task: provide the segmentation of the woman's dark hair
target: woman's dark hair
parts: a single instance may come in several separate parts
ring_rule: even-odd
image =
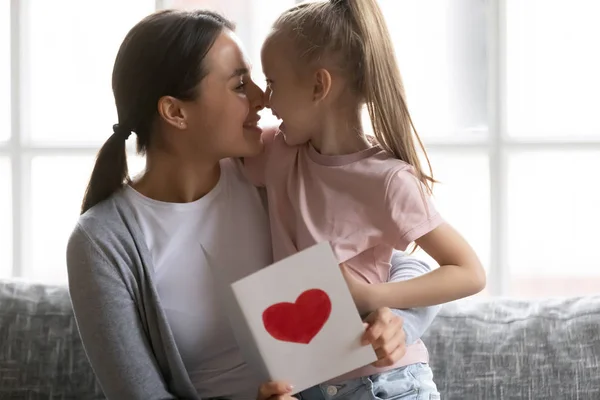
[[[188,101],[194,100],[198,95],[197,86],[207,73],[204,63],[205,56],[223,30],[234,30],[234,25],[223,17],[213,12],[201,10],[187,11],[165,10],[155,13],[145,18],[130,30],[120,47],[114,65],[112,77],[112,87],[118,115],[118,123],[113,128],[113,133],[99,150],[94,168],[84,196],[81,210],[82,214],[95,205],[109,197],[123,186],[129,178],[126,159],[125,141],[132,131],[137,135],[137,151],[144,155],[150,143],[154,124],[158,116],[158,100],[165,95]]]

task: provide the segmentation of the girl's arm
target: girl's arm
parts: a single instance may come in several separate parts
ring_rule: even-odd
[[[361,296],[366,302],[369,308],[376,309],[380,307],[386,307],[403,309],[436,305],[456,300],[476,294],[485,288],[486,280],[485,272],[475,252],[462,236],[446,222],[416,240],[416,243],[436,261],[441,267],[421,276],[407,281],[368,285],[364,285]]]
[[[401,167],[391,173],[386,184],[382,220],[388,221],[383,235],[390,245],[397,249],[404,249],[413,241],[419,246],[439,264],[439,268],[424,275],[407,281],[376,284],[361,286],[358,304],[373,309],[384,307],[403,309],[436,305],[456,300],[473,295],[484,289],[486,280],[485,272],[474,250],[458,232],[443,220],[436,210],[432,201],[422,184],[413,173],[411,168]]]

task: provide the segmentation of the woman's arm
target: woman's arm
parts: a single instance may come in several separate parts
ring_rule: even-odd
[[[405,309],[392,309],[392,312],[403,319],[403,325],[406,336],[406,345],[412,344],[422,336],[427,330],[441,309],[439,305],[434,306]],[[395,251],[391,260],[391,269],[389,282],[401,282],[410,280],[426,274],[432,271],[431,267],[423,261],[399,251]]]
[[[372,344],[378,359],[373,365],[377,367],[384,367],[393,365],[405,355],[407,345],[413,344],[427,330],[440,309],[440,305],[427,307],[403,310],[401,309],[391,310],[385,306],[370,312],[364,321],[367,325],[365,334],[362,339],[363,345]],[[415,258],[398,251],[393,254],[391,261],[390,282],[401,282],[415,278],[432,271],[428,264]],[[342,266],[342,270],[354,299],[364,295],[362,289],[370,285],[360,281],[351,275]]]
[[[67,249],[67,260],[70,295],[80,335],[88,358],[107,399],[153,400],[176,399],[167,389],[147,339],[131,293],[126,286],[124,279],[79,225],[71,236]]]

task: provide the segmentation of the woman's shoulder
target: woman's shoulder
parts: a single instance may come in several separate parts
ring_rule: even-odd
[[[111,244],[133,242],[132,231],[131,227],[134,218],[133,211],[127,206],[127,202],[122,191],[119,191],[107,199],[95,205],[80,216],[72,233],[72,237],[78,236],[103,248],[110,248]]]
[[[107,267],[116,274],[118,270],[123,271],[129,269],[134,271],[139,260],[141,245],[135,218],[131,209],[127,207],[126,200],[121,190],[109,198],[95,205],[80,216],[70,236],[66,251],[68,273],[78,275],[85,274],[89,277],[102,269],[107,274]]]
[[[104,229],[108,226],[122,222],[122,216],[119,212],[119,204],[122,199],[123,195],[122,191],[118,191],[109,198],[98,203],[81,215],[78,220],[78,225],[87,231],[91,231]]]

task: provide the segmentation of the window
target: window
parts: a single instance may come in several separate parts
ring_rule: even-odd
[[[22,134],[33,143],[56,145],[67,142],[70,147],[78,143],[103,143],[112,126],[109,121],[117,121],[111,87],[111,72],[118,48],[129,29],[142,18],[154,10],[155,2],[151,0],[141,0],[130,2],[111,0],[98,3],[88,3],[75,0],[63,0],[59,2],[45,1],[32,1],[22,17],[26,20],[23,37],[29,40],[21,47],[26,59],[19,65],[27,84],[23,89],[22,115],[27,117],[21,118]],[[94,14],[94,18],[80,18],[86,14]],[[48,107],[54,103],[59,107]]]
[[[26,0],[18,2],[0,1],[0,277],[12,276],[53,283],[66,282],[65,251],[68,238],[77,220],[83,194],[93,166],[96,152],[112,132],[112,125],[117,120],[111,88],[111,77],[114,60],[122,40],[134,24],[158,8],[212,8],[238,22],[237,32],[248,45],[252,60],[260,60],[260,46],[272,22],[284,9],[293,4],[293,0],[226,1],[206,0],[139,0],[128,2],[109,0],[97,4],[71,0],[56,2]],[[135,140],[133,136],[128,141],[130,174],[134,175],[143,168],[144,160],[134,154]],[[264,82],[259,62],[253,70],[259,82]],[[92,13],[95,18],[79,18]],[[11,96],[11,82],[16,94]],[[109,20],[111,29],[106,29]],[[18,68],[11,70],[13,63]]]
[[[600,53],[596,51],[600,29],[597,20],[600,10],[600,4],[586,0],[516,1],[507,1],[506,14],[506,58],[505,62],[506,84],[506,133],[516,140],[571,141],[597,141],[600,136],[600,121],[596,116],[598,109],[598,92],[600,88]]]
[[[487,34],[486,3],[478,0],[457,1],[381,0],[380,4],[384,15],[389,17],[388,25],[405,85],[413,119],[419,133],[430,141],[459,141],[479,142],[487,139],[489,127],[487,104],[488,91],[487,73],[490,61],[487,56],[488,39]]]
[[[600,219],[600,190],[593,173],[600,170],[600,121],[595,118],[600,90],[600,53],[595,50],[600,27],[593,18],[600,13],[600,3],[584,0],[379,0],[390,28],[415,124],[427,147],[438,183],[435,187],[436,202],[444,217],[461,231],[478,252],[488,271],[488,293],[524,296],[565,295],[597,292],[600,285],[600,262],[593,252]],[[75,0],[50,1],[0,1],[0,277],[17,276],[50,282],[65,282],[64,248],[75,221],[97,149],[109,135],[116,118],[110,80],[115,55],[126,32],[143,17],[157,8],[211,8],[237,22],[237,30],[253,63],[253,76],[261,85],[260,47],[275,18],[296,0],[139,0],[132,2],[112,0],[91,4]],[[142,169],[144,160],[133,154],[134,136],[128,141],[131,174]],[[275,123],[269,110],[262,113],[265,124]],[[77,18],[90,13],[95,18]]]
[[[11,86],[10,27],[10,2],[0,2],[0,278],[11,276],[12,270],[12,215],[12,182],[8,140],[11,136]]]
[[[506,77],[503,143],[506,160],[506,235],[508,292],[512,294],[548,295],[557,294],[571,295],[600,292],[600,262],[594,251],[598,238],[600,186],[596,175],[600,168],[600,122],[596,116],[600,104],[597,95],[600,90],[600,53],[596,51],[600,28],[595,18],[600,12],[600,3],[583,0],[519,1],[506,2],[506,27],[504,72]]]
[[[10,33],[10,2],[4,1],[0,3],[0,143],[7,141],[10,137],[11,123],[11,86],[10,82],[11,80]]]
[[[597,230],[600,219],[600,186],[597,179],[591,179],[591,175],[600,171],[600,148],[580,150],[565,150],[555,149],[539,151],[525,150],[510,152],[508,159],[508,233],[508,259],[512,289],[515,293],[528,292],[550,295],[559,291],[565,294],[580,294],[584,291],[598,292],[600,285],[600,271],[596,245],[599,237]]]
[[[600,5],[586,0],[483,1],[479,0],[380,0],[393,38],[415,124],[428,149],[436,176],[442,182],[435,187],[437,203],[447,219],[461,231],[478,252],[488,271],[488,293],[524,296],[569,295],[598,292],[600,285],[600,262],[592,253],[598,235],[595,229],[600,223],[598,204],[600,186],[592,174],[600,169],[600,123],[595,116],[599,103],[596,97],[600,89],[600,53],[588,50],[595,48],[600,29],[594,18],[600,11]]]
[[[12,220],[11,216],[12,208],[10,193],[12,180],[9,159],[0,155],[0,183],[3,186],[0,190],[0,274],[0,278],[5,278],[11,276],[12,256]]]
[[[15,2],[1,2],[0,19],[12,15],[12,20],[0,23],[0,85],[12,82],[14,97],[4,100],[5,90],[0,91],[0,104],[6,101],[12,108],[11,118],[0,118],[0,137],[11,138],[10,142],[0,146],[0,216],[3,222],[0,226],[1,274],[51,282],[64,282],[66,278],[65,255],[66,242],[79,214],[78,210],[98,147],[111,134],[111,126],[116,120],[110,82],[113,62],[119,46],[127,31],[140,19],[154,10],[155,0],[143,0],[124,3],[114,0],[91,4],[74,0],[51,2],[30,0]],[[12,240],[11,251],[2,251],[4,244]],[[92,13],[95,18],[79,18]],[[17,66],[12,71],[5,64]],[[2,105],[0,115],[8,109]],[[111,29],[105,29],[109,20]]]
[[[490,3],[477,0],[453,1],[379,0],[384,16],[389,17],[388,24],[406,90],[409,108],[416,128],[427,149],[435,179],[439,182],[433,186],[437,206],[444,218],[463,234],[477,252],[489,275],[487,293],[499,293],[501,289],[494,286],[494,273],[492,233],[492,183],[492,161],[489,143],[492,136],[488,100],[491,94],[489,70],[492,61],[489,55],[490,42],[488,8]],[[416,255],[435,265],[435,261],[420,250]]]

